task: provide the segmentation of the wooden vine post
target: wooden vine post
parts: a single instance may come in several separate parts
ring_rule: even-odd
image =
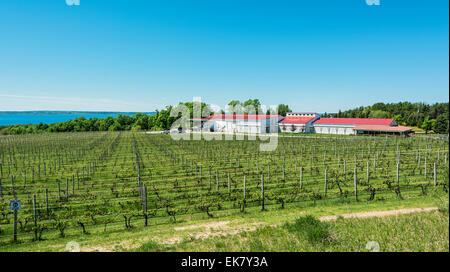
[[[263,198],[265,198],[264,193],[264,174],[262,174],[261,177],[261,201],[262,199],[261,203],[262,211],[266,210],[265,209],[264,202],[265,199]]]
[[[211,191],[212,184],[211,179],[211,167],[209,167],[209,191]]]
[[[246,176],[244,175],[243,191],[243,211],[245,211],[246,199]]]
[[[61,195],[60,182],[56,183],[58,184],[58,200],[61,200]]]
[[[300,189],[304,188],[303,187],[303,167],[300,167]]]
[[[37,195],[33,194],[33,213],[34,225],[35,229],[34,232],[35,236],[35,240],[37,240],[38,239],[37,234],[38,234],[37,225],[37,217],[36,200],[36,196]]]
[[[434,182],[434,186],[437,186],[437,173],[436,164],[435,162],[433,166]]]
[[[75,192],[75,182],[74,175],[72,175],[72,195],[74,196],[75,195],[74,190]]]
[[[367,166],[366,173],[367,171],[366,175],[367,181],[366,179],[367,184],[369,184],[370,178],[370,168],[369,161],[367,161],[367,165],[366,168]]]
[[[219,176],[217,168],[216,170],[216,188],[218,194],[219,192]]]
[[[147,188],[145,184],[143,184],[143,213],[145,220],[145,226],[148,226],[148,216],[147,211],[148,213],[147,206]]]
[[[427,156],[425,156],[424,169],[424,174],[426,180],[427,178]]]
[[[17,195],[15,193],[14,181],[14,177],[15,176],[11,175],[11,180],[12,192],[13,196]]]
[[[231,194],[231,180],[230,173],[228,173],[228,193]]]
[[[69,185],[68,178],[66,178],[66,193],[65,191],[66,195],[66,199],[68,200],[69,196]]]
[[[18,198],[16,196],[13,201],[12,199],[10,202],[10,211],[11,209],[14,213],[13,228],[13,241],[16,242],[17,240],[17,225],[18,209],[19,211],[21,207],[20,204],[20,200],[16,199]]]
[[[46,209],[47,215],[49,214],[49,210],[48,195],[48,188],[45,188],[45,197]]]
[[[355,167],[354,170],[354,193],[355,199],[357,202],[358,198],[358,193],[357,178],[357,167]]]

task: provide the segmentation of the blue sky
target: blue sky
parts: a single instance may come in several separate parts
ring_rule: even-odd
[[[65,0],[0,0],[0,110],[81,110],[152,111],[180,101],[192,101],[193,97],[201,97],[203,101],[224,107],[232,99],[259,98],[264,105],[286,103],[295,111],[331,112],[379,102],[409,101],[433,103],[449,101],[449,0],[380,0],[380,6],[368,6],[365,0],[296,0],[290,1],[238,0],[81,0],[79,6],[68,6]]]

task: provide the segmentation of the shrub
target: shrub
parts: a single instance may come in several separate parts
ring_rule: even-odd
[[[301,238],[307,239],[310,243],[324,243],[331,242],[330,225],[317,219],[311,215],[306,215],[308,216],[303,216],[296,220],[294,223],[290,224],[289,223],[285,225],[289,232],[293,233],[297,235]]]

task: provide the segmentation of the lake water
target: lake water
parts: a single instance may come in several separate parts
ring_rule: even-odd
[[[39,124],[40,122],[48,124],[53,123],[62,122],[74,119],[80,117],[84,117],[88,119],[95,118],[117,117],[119,114],[131,116],[135,115],[137,113],[123,113],[115,112],[101,113],[103,112],[95,113],[41,113],[37,112],[24,114],[24,113],[0,113],[0,126],[12,125],[17,124]],[[151,115],[154,113],[146,113]]]

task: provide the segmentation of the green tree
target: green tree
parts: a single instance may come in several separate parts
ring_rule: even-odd
[[[109,126],[108,130],[111,131],[118,131],[123,130],[123,128],[121,124],[120,124],[118,120],[114,120],[114,123],[110,126]]]
[[[427,133],[433,129],[433,121],[427,116],[423,122],[422,125],[422,129]]]
[[[374,110],[370,112],[368,117],[373,118],[388,118],[390,117],[390,113],[386,111],[380,110]]]
[[[259,100],[260,99],[250,99],[248,100],[243,103],[243,107],[249,106],[253,106],[257,114],[259,114],[261,111],[261,104]]]
[[[112,126],[114,124],[115,118],[111,117],[107,117],[107,118],[102,119],[100,123],[99,130],[102,131],[108,131],[110,126]]]
[[[237,105],[242,103],[238,100],[233,100],[229,102],[228,105],[229,106],[235,107]]]
[[[293,112],[292,111],[289,107],[290,106],[283,104],[279,104],[277,108],[278,108],[278,114],[283,116],[287,116],[285,115],[289,112]]]
[[[395,120],[398,125],[404,125],[402,126],[406,125],[406,121],[405,123],[403,116],[402,118],[402,115],[398,114],[399,115],[395,115],[393,119]]]
[[[449,118],[448,114],[441,114],[437,117],[433,130],[437,133],[444,134],[448,134],[449,132]]]
[[[200,113],[202,117],[206,117],[208,116],[213,112],[210,105],[203,102],[201,102],[200,107]],[[184,105],[188,108],[190,112],[190,115],[193,119],[194,115],[194,104],[193,102],[189,102],[185,103],[180,102],[179,105]],[[207,115],[207,116],[203,116],[203,115]]]

